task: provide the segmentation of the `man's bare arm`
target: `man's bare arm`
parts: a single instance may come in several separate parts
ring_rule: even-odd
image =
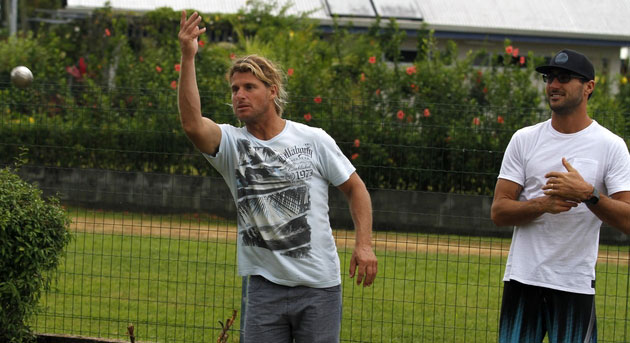
[[[369,286],[373,283],[377,273],[377,259],[372,249],[372,209],[370,196],[365,185],[356,172],[351,175],[349,179],[338,187],[344,194],[348,200],[351,214],[355,228],[355,246],[350,263],[350,277],[357,276],[357,285],[363,283],[364,286]]]
[[[579,202],[587,200],[591,195],[595,187],[584,180],[580,173],[563,157],[562,162],[567,172],[551,172],[544,176],[548,178],[547,184],[543,188],[546,194],[560,196]],[[625,233],[630,235],[630,191],[621,191],[610,196],[600,195],[600,200],[594,205],[587,204],[590,210],[601,220],[608,225],[612,226]]]
[[[198,50],[198,38],[205,30],[205,28],[199,28],[201,17],[195,12],[187,20],[185,11],[182,12],[178,37],[180,43],[181,53],[181,65],[178,92],[178,107],[182,126],[187,136],[200,151],[209,154],[214,155],[218,149],[221,138],[221,131],[219,126],[211,120],[202,116],[201,111],[201,102],[196,80],[195,61],[195,56]]]
[[[567,211],[577,206],[577,203],[557,196],[546,195],[542,197],[532,199],[525,201],[518,200],[519,196],[523,189],[523,187],[516,183],[505,179],[498,179],[495,188],[493,203],[491,209],[491,220],[498,226],[510,226],[527,224],[545,213],[558,213]]]
[[[630,234],[630,192],[626,191],[613,194],[609,197],[600,194],[600,200],[594,205],[587,205],[592,212],[601,220],[608,225],[617,229],[627,234]]]

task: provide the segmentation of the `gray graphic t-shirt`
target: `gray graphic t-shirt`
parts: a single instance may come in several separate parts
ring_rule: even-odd
[[[338,186],[347,180],[355,169],[330,136],[322,130],[286,120],[285,128],[280,134],[270,140],[262,141],[249,134],[246,129],[225,124],[221,124],[222,138],[217,156],[204,155],[213,166],[222,174],[232,193],[237,206],[238,236],[238,262],[240,275],[261,275],[273,282],[289,286],[303,285],[321,288],[341,284],[339,260],[328,217],[328,183]]]

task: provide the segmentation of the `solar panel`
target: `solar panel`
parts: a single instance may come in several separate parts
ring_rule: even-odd
[[[377,13],[382,17],[393,17],[398,19],[423,20],[419,5],[415,1],[405,0],[371,0]]]
[[[371,18],[376,16],[376,13],[372,4],[370,0],[347,0],[343,1],[333,0],[326,0],[326,4],[329,12],[331,16],[350,17],[369,17]]]
[[[372,18],[378,16],[386,18],[393,17],[399,19],[422,20],[422,14],[419,7],[416,2],[408,0],[346,0],[342,1],[334,0],[326,0],[326,5],[331,16],[348,17],[361,17]]]

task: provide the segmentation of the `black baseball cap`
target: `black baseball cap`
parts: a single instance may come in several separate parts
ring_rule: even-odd
[[[593,65],[589,59],[584,55],[578,52],[568,49],[564,49],[559,52],[552,58],[548,64],[536,67],[536,71],[543,74],[547,74],[554,69],[561,69],[569,71],[582,76],[589,80],[594,80],[595,74]]]

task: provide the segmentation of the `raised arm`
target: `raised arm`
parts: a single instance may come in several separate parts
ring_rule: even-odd
[[[363,286],[369,286],[373,283],[377,273],[377,259],[372,249],[372,209],[370,196],[365,185],[356,172],[351,175],[349,179],[338,187],[344,194],[349,203],[350,210],[355,228],[355,246],[350,263],[350,278],[357,276],[356,284],[360,285],[363,281]]]
[[[201,102],[196,80],[195,61],[195,56],[198,51],[198,37],[205,32],[205,28],[198,28],[201,18],[197,12],[193,13],[189,18],[186,18],[186,12],[182,10],[180,25],[180,30],[178,36],[181,52],[181,65],[178,92],[178,107],[182,126],[187,136],[198,149],[202,152],[213,155],[217,152],[221,138],[221,131],[219,126],[211,120],[202,116],[201,111]]]

